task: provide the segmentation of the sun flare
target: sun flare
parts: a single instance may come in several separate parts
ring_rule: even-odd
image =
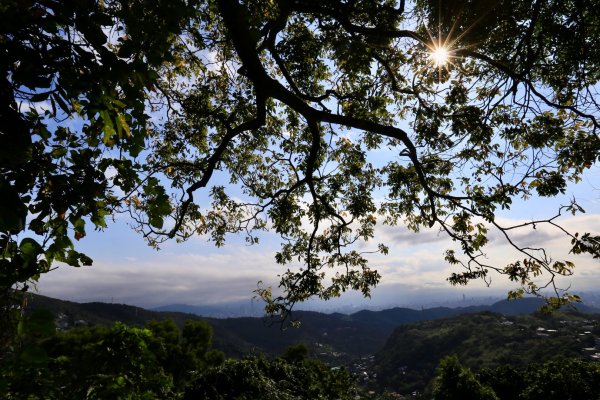
[[[449,62],[450,54],[448,50],[445,46],[441,46],[433,49],[430,53],[429,57],[431,61],[434,65],[439,67],[445,65]]]

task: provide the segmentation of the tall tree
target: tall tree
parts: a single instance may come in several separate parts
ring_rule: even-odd
[[[3,204],[0,210],[0,290],[3,325],[7,327],[12,307],[4,305],[12,301],[15,285],[27,290],[27,282],[50,270],[56,260],[73,266],[90,265],[93,260],[76,250],[74,242],[84,237],[89,226],[99,229],[106,227],[106,218],[119,210],[121,203],[141,181],[137,174],[140,159],[136,158],[147,145],[149,116],[147,106],[149,94],[156,90],[160,72],[169,66],[176,70],[180,43],[174,39],[191,21],[194,9],[183,1],[99,1],[6,0],[0,7],[0,15],[5,22],[0,30],[0,194]],[[122,172],[114,179],[107,178],[112,169]]]
[[[434,382],[433,397],[436,400],[456,400],[460,399],[471,400],[498,400],[498,398],[491,388],[481,384],[469,369],[462,366],[456,356],[447,356],[440,361],[440,364],[436,372],[436,377]]]
[[[460,268],[448,278],[453,285],[490,277],[492,270],[507,276],[519,286],[512,294],[535,293],[548,286],[557,290],[554,307],[576,298],[558,291],[554,277],[572,274],[573,263],[554,259],[543,249],[522,245],[510,235],[518,227],[549,224],[562,231],[575,252],[599,257],[600,237],[588,232],[569,232],[557,224],[557,215],[584,211],[576,202],[558,206],[556,215],[510,227],[496,219],[498,210],[509,209],[515,200],[559,195],[596,163],[600,149],[597,94],[600,50],[593,42],[600,34],[600,16],[592,0],[353,1],[257,0],[56,2],[31,0],[3,6],[2,68],[2,150],[2,177],[0,190],[11,206],[0,214],[2,284],[6,287],[34,278],[56,260],[75,265],[92,261],[74,249],[73,240],[84,236],[86,223],[104,227],[104,218],[117,212],[129,212],[137,228],[154,246],[169,238],[184,240],[195,234],[207,234],[220,246],[228,233],[245,233],[250,244],[258,242],[257,232],[268,229],[280,234],[284,243],[275,260],[283,265],[298,261],[303,267],[282,272],[279,295],[266,286],[258,289],[270,312],[282,312],[314,295],[326,300],[352,288],[368,295],[381,276],[368,265],[366,252],[388,252],[384,243],[366,249],[360,243],[373,238],[376,224],[404,225],[417,232],[421,227],[437,227],[460,245],[462,256],[449,249],[446,259]],[[505,266],[485,262],[485,247],[493,230],[500,233],[520,255]],[[214,179],[217,172],[230,178],[228,185]],[[151,110],[162,123],[150,123]],[[49,102],[44,113],[35,110]]]

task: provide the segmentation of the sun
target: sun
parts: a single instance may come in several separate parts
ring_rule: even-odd
[[[450,60],[450,53],[447,47],[443,46],[435,47],[431,50],[429,56],[430,60],[434,65],[438,67],[445,66]]]

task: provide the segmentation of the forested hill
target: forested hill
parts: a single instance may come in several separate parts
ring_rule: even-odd
[[[457,355],[461,363],[474,371],[506,365],[521,367],[562,357],[590,358],[600,351],[600,315],[596,314],[562,313],[558,312],[554,314],[506,315],[496,313],[485,312],[472,315],[462,315],[449,318],[421,322],[397,327],[384,347],[376,354],[374,364],[368,367],[376,373],[378,387],[403,393],[422,392],[431,381],[441,358],[450,355]]]
[[[187,319],[201,319],[206,321],[214,328],[213,345],[227,354],[234,356],[251,353],[280,354],[290,346],[299,342],[306,343],[315,355],[322,359],[337,358],[350,358],[374,353],[382,347],[393,328],[371,325],[342,314],[327,314],[304,311],[296,311],[293,316],[301,322],[301,327],[297,329],[293,328],[283,329],[279,323],[263,318],[245,317],[221,319],[201,317],[195,314],[171,311],[153,311],[123,304],[93,303],[79,303],[64,301],[43,296],[36,295],[30,300],[29,309],[47,308],[55,315],[58,327],[66,329],[79,325],[109,325],[117,321],[130,325],[143,325],[151,320],[173,319],[180,327]]]
[[[77,325],[111,324],[118,321],[131,325],[142,325],[151,320],[173,319],[181,327],[186,319],[202,319],[210,323],[214,330],[214,346],[230,355],[237,356],[251,352],[279,354],[293,344],[300,342],[306,343],[315,356],[323,359],[342,360],[376,353],[382,348],[394,330],[398,326],[420,321],[434,320],[457,315],[489,311],[510,315],[532,313],[540,307],[541,299],[525,299],[517,301],[501,301],[489,306],[480,306],[460,308],[437,308],[418,310],[403,308],[396,308],[380,311],[361,311],[350,315],[340,314],[327,314],[304,311],[296,311],[293,316],[301,321],[301,327],[282,330],[279,324],[274,324],[263,318],[246,317],[221,319],[202,317],[194,314],[171,311],[153,311],[123,304],[93,303],[77,303],[36,295],[30,300],[30,308],[44,308],[52,311],[55,316],[59,327],[68,328]],[[599,311],[582,305],[581,311]]]

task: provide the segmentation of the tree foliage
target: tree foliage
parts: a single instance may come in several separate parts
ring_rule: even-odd
[[[483,369],[491,371],[499,385],[493,384],[494,391],[500,398],[517,399],[517,395],[506,395],[512,388],[520,392],[526,383],[519,381],[518,376],[527,366],[550,361],[558,358],[569,359],[586,356],[582,353],[582,348],[594,346],[594,336],[590,334],[582,335],[582,326],[598,324],[598,317],[588,315],[566,314],[562,313],[512,316],[507,317],[497,314],[485,312],[399,326],[389,338],[385,345],[376,354],[372,369],[377,375],[377,387],[398,392],[404,395],[417,391],[430,396],[433,378],[440,359],[449,354],[456,355],[463,366],[477,372]],[[507,385],[500,390],[497,389],[503,382]],[[488,381],[480,380],[487,385],[492,385]]]
[[[156,89],[160,69],[177,59],[172,36],[180,33],[188,22],[192,10],[182,1],[145,2],[95,1],[8,1],[0,5],[0,15],[6,22],[1,29],[0,52],[0,195],[4,201],[0,213],[0,287],[5,292],[17,284],[23,284],[49,270],[56,260],[73,266],[90,265],[93,260],[76,250],[74,243],[86,235],[86,228],[106,228],[106,218],[115,212],[128,193],[142,183],[136,171],[140,161],[135,159],[146,146],[148,123],[147,94]],[[111,169],[121,172],[112,180],[107,175]]]
[[[73,245],[90,227],[106,228],[106,218],[122,212],[131,215],[134,226],[155,246],[165,239],[207,235],[219,246],[230,232],[245,234],[249,243],[257,243],[262,230],[275,231],[283,240],[275,261],[289,267],[281,274],[280,293],[264,286],[256,290],[272,313],[282,312],[314,295],[327,300],[351,289],[368,295],[381,276],[367,261],[367,252],[388,252],[385,244],[369,246],[377,224],[404,225],[413,231],[433,226],[455,240],[463,255],[450,248],[445,258],[459,268],[448,278],[452,284],[465,284],[474,279],[488,280],[492,270],[505,275],[518,285],[512,296],[556,286],[554,277],[572,274],[573,262],[553,258],[543,248],[527,246],[510,235],[518,228],[547,224],[559,229],[572,244],[572,251],[599,257],[600,237],[588,232],[570,232],[559,226],[558,215],[583,211],[575,201],[561,206],[546,219],[510,226],[496,219],[497,213],[533,196],[556,197],[597,162],[599,152],[597,86],[600,77],[599,16],[593,0],[359,1],[256,0],[168,1],[6,1],[0,9],[2,19],[0,104],[0,193],[6,205],[0,212],[0,284],[6,289],[36,278],[58,260],[77,267],[92,262]],[[521,255],[505,266],[485,262],[486,244],[496,231]],[[445,42],[451,62],[434,66],[428,53]],[[576,298],[558,291],[553,307]]]
[[[1,393],[3,398],[12,399],[28,398],[33,399],[115,399],[119,398],[136,399],[159,398],[174,398],[175,391],[173,375],[154,350],[157,342],[165,346],[160,337],[154,337],[150,330],[127,326],[118,322],[112,329],[104,327],[85,328],[58,335],[48,335],[42,340],[27,343],[17,349],[12,357],[7,357],[0,370],[2,387]],[[186,364],[186,354],[182,354],[182,365]],[[49,325],[54,328],[53,319]]]
[[[187,321],[181,331],[173,321],[150,322],[143,328],[117,323],[111,328],[103,326],[77,328],[56,334],[52,315],[45,311],[27,317],[22,333],[20,346],[0,363],[0,397],[10,400],[25,399],[192,399],[355,399],[358,393],[353,376],[344,369],[334,369],[319,361],[307,357],[306,348],[299,345],[287,352],[284,358],[269,359],[264,356],[225,360],[223,353],[211,349],[212,328],[203,321]]]
[[[491,388],[482,385],[468,368],[463,367],[456,356],[448,356],[442,359],[438,368],[434,385],[433,396],[434,400],[456,400],[460,399],[471,400],[499,400]]]
[[[536,363],[520,368],[505,366],[484,370],[475,375],[469,370],[461,365],[456,357],[447,357],[441,361],[436,380],[434,394],[434,399],[450,399],[485,398],[506,400],[513,399],[541,400],[546,399],[598,399],[600,368],[596,362],[579,359],[558,359],[543,363]],[[476,397],[485,392],[487,397]]]
[[[204,399],[211,400],[232,399],[249,400],[258,398],[272,400],[329,399],[355,399],[357,395],[354,379],[348,372],[342,369],[334,369],[316,360],[307,359],[300,362],[289,363],[282,359],[269,360],[262,358],[250,358],[239,360],[228,360],[220,366],[209,370],[199,375],[197,379],[188,387],[183,398],[188,399]]]
[[[224,361],[224,354],[211,348],[212,329],[205,321],[187,321],[181,331],[173,321],[149,322],[144,328],[128,326],[118,322],[111,328],[103,326],[77,328],[66,332],[56,333],[53,316],[48,312],[38,310],[25,319],[20,330],[19,341],[11,353],[7,354],[0,368],[0,394],[2,398],[13,399],[27,398],[34,399],[124,399],[179,398],[185,388],[199,372],[218,365]]]

